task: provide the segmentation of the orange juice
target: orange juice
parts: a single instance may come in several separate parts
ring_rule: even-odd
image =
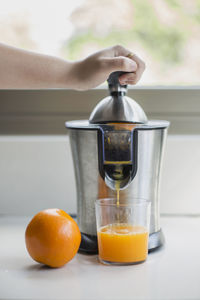
[[[135,226],[128,224],[119,224],[111,224],[100,228],[97,234],[98,238],[99,252],[99,256],[101,260],[109,262],[124,263],[131,263],[143,261],[147,258],[148,250],[148,232],[146,228],[142,226]]]

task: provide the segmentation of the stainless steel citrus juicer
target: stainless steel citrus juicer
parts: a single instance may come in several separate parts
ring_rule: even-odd
[[[145,199],[151,201],[151,213],[149,246],[149,250],[155,249],[162,245],[164,240],[160,224],[159,197],[160,172],[164,146],[169,122],[158,120],[148,120],[142,108],[132,99],[126,96],[127,90],[127,85],[120,85],[118,78],[122,72],[113,72],[108,79],[109,91],[110,95],[98,103],[91,114],[89,120],[70,121],[65,123],[69,131],[72,154],[74,163],[77,192],[77,220],[82,236],[80,251],[87,253],[97,253],[98,249],[97,244],[96,224],[95,217],[95,200],[99,198],[111,198],[116,197],[116,189],[120,188],[120,197],[124,202],[127,199]]]

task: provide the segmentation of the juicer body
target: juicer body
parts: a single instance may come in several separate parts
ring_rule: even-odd
[[[150,121],[144,126],[139,126],[134,130],[138,140],[133,140],[137,144],[137,148],[134,143],[134,151],[138,151],[134,162],[135,166],[135,174],[131,181],[126,188],[120,191],[120,199],[145,199],[151,201],[150,234],[149,245],[149,249],[153,249],[159,246],[163,243],[160,225],[159,192],[161,166],[164,146],[167,133],[168,122],[162,123]],[[67,125],[69,132],[70,140],[75,172],[77,197],[77,220],[82,236],[96,237],[95,200],[101,198],[111,198],[116,197],[116,191],[110,188],[102,177],[99,170],[99,128],[94,126],[82,128],[75,127]]]

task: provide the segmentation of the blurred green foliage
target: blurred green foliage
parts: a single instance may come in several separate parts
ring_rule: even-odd
[[[179,8],[180,7],[180,3],[176,0],[166,0],[166,3],[173,8]]]
[[[133,4],[135,7],[135,22],[134,26],[132,30],[136,37],[143,46],[150,51],[153,56],[165,63],[178,63],[181,58],[181,48],[184,43],[185,35],[184,31],[177,27],[176,24],[168,26],[160,22],[160,21],[149,1],[145,0],[142,1],[138,0],[132,0]]]
[[[164,66],[166,65],[170,66],[171,65],[180,64],[182,60],[182,49],[187,42],[187,38],[190,34],[190,26],[195,22],[200,22],[200,0],[196,0],[196,7],[198,8],[194,15],[187,14],[187,12],[183,7],[180,0],[163,0],[170,10],[171,9],[177,16],[177,22],[173,24],[167,24],[162,22],[150,1],[148,0],[130,0],[132,3],[134,11],[133,15],[132,26],[129,30],[115,30],[114,27],[112,31],[105,35],[97,35],[91,27],[86,32],[79,33],[75,31],[74,35],[68,40],[64,46],[64,50],[68,59],[78,59],[84,47],[89,44],[96,44],[99,48],[106,47],[116,44],[122,44],[127,47],[129,46],[130,42],[134,41],[139,44],[155,59]]]
[[[199,24],[200,22],[200,0],[196,0],[197,4],[197,7],[195,17]]]

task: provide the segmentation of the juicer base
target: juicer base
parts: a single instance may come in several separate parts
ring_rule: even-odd
[[[79,253],[90,254],[98,254],[98,247],[97,240],[97,236],[87,234],[83,233],[81,233],[81,243],[78,251]]]
[[[162,229],[161,229],[158,231],[150,234],[149,238],[148,247],[148,251],[149,253],[153,251],[158,249],[160,247],[164,245],[165,241],[164,235]]]
[[[98,247],[97,240],[97,236],[85,234],[86,233],[81,233],[81,243],[79,249],[79,253],[90,254],[98,254]],[[155,232],[150,234],[149,239],[148,247],[149,253],[157,249],[163,245],[164,245],[164,236],[161,228],[159,231]]]

